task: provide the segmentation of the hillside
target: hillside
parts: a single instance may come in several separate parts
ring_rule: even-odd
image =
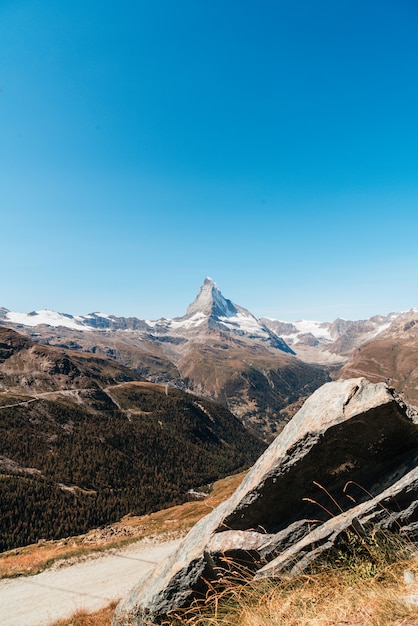
[[[0,462],[0,497],[3,512],[0,523],[0,550],[77,533],[118,520],[127,513],[141,514],[186,500],[188,490],[250,465],[264,448],[225,407],[173,388],[139,381],[137,375],[115,361],[100,356],[62,350],[36,344],[10,330],[0,328],[0,439],[2,443]]]
[[[305,364],[291,355],[285,353],[277,354],[255,350],[237,340],[219,341],[209,345],[196,343],[177,365],[188,388],[196,393],[216,398],[227,406],[236,415],[240,418],[244,425],[269,442],[277,435],[293,415],[302,402],[316,389],[329,380],[329,371],[319,366]]]
[[[341,377],[346,378],[363,375],[368,377],[372,382],[386,381],[400,392],[408,403],[418,407],[418,390],[416,382],[418,375],[418,309],[414,309],[402,314],[383,332],[377,337],[369,341],[353,352],[350,359],[341,372]]]
[[[155,321],[119,317],[95,312],[85,316],[75,316],[47,311],[35,311],[28,314],[14,313],[4,309],[0,311],[0,325],[17,329],[35,341],[67,350],[79,350],[109,357],[134,371],[136,375],[155,383],[166,383],[210,398],[225,405],[259,436],[269,441],[293,414],[303,400],[318,387],[329,380],[335,363],[308,363],[297,357],[294,351],[272,326],[258,319],[247,310],[224,297],[216,283],[210,278],[206,278],[197,295],[183,316],[171,319],[163,318]]]

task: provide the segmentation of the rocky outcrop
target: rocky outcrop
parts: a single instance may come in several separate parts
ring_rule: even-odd
[[[113,622],[114,626],[160,624],[171,610],[186,606],[196,597],[206,593],[209,585],[244,568],[257,578],[299,571],[330,547],[345,530],[354,526],[366,532],[369,524],[412,531],[418,526],[418,427],[415,423],[415,414],[383,383],[373,384],[363,378],[327,383],[313,394],[257,462],[233,496],[195,526],[172,557],[155,569],[147,579],[138,583],[128,598],[118,605]]]

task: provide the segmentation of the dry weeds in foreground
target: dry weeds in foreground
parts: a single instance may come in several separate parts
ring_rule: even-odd
[[[116,603],[112,603],[111,605],[99,611],[89,614],[82,611],[75,614],[68,620],[60,620],[52,626],[110,626],[114,611],[116,607]]]
[[[378,560],[378,567],[370,570],[368,557],[372,546],[368,546],[361,560],[352,566],[349,559],[343,567],[309,575],[303,575],[292,581],[273,580],[262,584],[237,585],[209,598],[207,603],[183,613],[180,620],[172,620],[170,626],[418,626],[418,606],[409,606],[400,598],[405,594],[418,594],[418,555],[393,563],[393,557],[385,561],[387,553],[374,555]],[[193,502],[138,518],[125,518],[120,524],[134,527],[139,531],[136,540],[144,536],[164,536],[168,529],[184,532],[234,491],[243,478],[243,474],[216,482],[210,497],[203,501]],[[32,573],[39,567],[43,569],[48,558],[63,558],[73,549],[78,550],[77,538],[73,538],[69,545],[59,547],[56,542],[21,549],[21,554],[15,555],[11,551],[0,556],[0,571],[12,568],[12,574],[16,575],[16,569],[27,568]],[[92,614],[78,612],[69,619],[56,622],[53,626],[110,626],[116,605],[112,605]],[[417,585],[407,585],[403,579],[403,573],[406,569],[416,573]],[[114,541],[85,546],[86,551],[115,546]],[[354,550],[358,557],[358,545],[354,544]]]
[[[408,584],[404,581],[405,569],[412,573],[418,582],[418,556],[412,544],[394,535],[383,532],[361,539],[351,532],[343,548],[337,549],[330,556],[331,560],[319,566],[316,572],[302,574],[293,580],[279,579],[267,579],[258,583],[230,584],[222,591],[212,590],[205,602],[196,603],[194,607],[178,614],[178,619],[172,621],[172,626],[294,626],[418,626],[418,607],[406,603],[402,596],[418,594],[418,583]]]
[[[407,605],[402,599],[402,595],[418,593],[418,585],[407,585],[402,578],[405,568],[415,573],[418,581],[418,556],[414,556],[412,560],[399,562],[388,566],[374,576],[354,576],[352,570],[334,569],[309,575],[303,575],[291,581],[270,580],[264,583],[233,586],[221,593],[210,596],[206,603],[193,607],[166,625],[179,626],[418,626],[418,606]],[[85,615],[80,614],[69,620],[58,621],[54,626],[110,626],[113,608],[109,607],[108,611]]]

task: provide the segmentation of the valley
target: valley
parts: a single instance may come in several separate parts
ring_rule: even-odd
[[[1,328],[0,333],[0,383],[0,433],[2,444],[0,463],[0,496],[4,513],[1,518],[1,550],[87,531],[91,528],[116,521],[128,513],[141,514],[188,500],[188,491],[249,466],[266,446],[248,432],[237,418],[221,405],[175,388],[139,380],[137,375],[118,363],[102,356],[85,354],[37,344],[9,329]]]
[[[81,317],[47,311],[18,314],[0,308],[0,494],[6,514],[2,518],[0,550],[80,533],[104,524],[113,523],[128,513],[142,514],[188,500],[190,492],[217,479],[250,466],[298,410],[306,398],[327,381],[363,375],[374,381],[387,380],[412,404],[418,404],[416,377],[418,342],[418,310],[360,321],[306,322],[289,323],[266,318],[256,319],[250,312],[226,299],[212,279],[206,278],[196,298],[181,318],[152,321],[94,313]]]

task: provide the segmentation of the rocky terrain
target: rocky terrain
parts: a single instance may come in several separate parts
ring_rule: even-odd
[[[382,530],[406,534],[411,541],[418,536],[418,414],[401,401],[394,391],[383,383],[373,384],[362,377],[326,384],[313,394],[256,463],[233,495],[193,528],[174,554],[135,586],[129,596],[120,603],[115,613],[113,626],[162,624],[170,612],[189,605],[198,597],[203,598],[209,589],[224,587],[227,580],[242,577],[244,570],[256,580],[286,575],[291,577],[301,572],[336,546],[343,552],[351,534],[360,539]]]
[[[365,320],[353,320],[337,319],[332,322],[302,321],[292,323],[282,322],[278,320],[263,318],[259,321],[284,338],[286,342],[299,357],[306,362],[335,364],[340,365],[346,362],[356,348],[372,340],[388,329],[400,314],[392,313],[386,316],[377,315]]]
[[[3,505],[0,550],[79,533],[115,522],[128,513],[142,514],[194,497],[200,486],[252,464],[266,446],[242,424],[267,441],[278,436],[231,499],[193,529],[175,555],[119,606],[114,624],[142,624],[144,614],[159,622],[170,609],[182,606],[225,576],[234,575],[235,561],[255,578],[296,574],[335,546],[342,546],[352,532],[363,535],[380,528],[416,534],[418,436],[414,409],[417,405],[418,310],[359,321],[337,320],[331,323],[306,321],[288,323],[255,316],[224,297],[212,279],[206,279],[196,299],[181,318],[152,321],[94,313],[83,317],[44,311],[20,314],[0,308],[0,495]],[[332,378],[341,380],[321,386]]]
[[[341,373],[342,378],[363,375],[374,381],[386,381],[402,393],[406,401],[418,407],[418,309],[413,309],[397,317],[387,330],[358,348],[352,353],[349,360],[344,366]]]

